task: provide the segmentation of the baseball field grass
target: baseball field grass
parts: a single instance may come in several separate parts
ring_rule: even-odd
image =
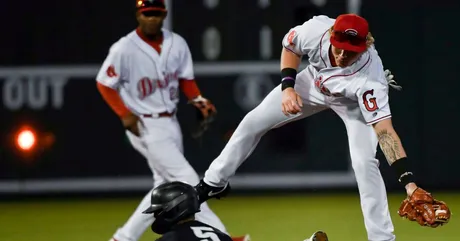
[[[325,230],[329,235],[331,241],[367,241],[360,208],[358,196],[354,194],[312,194],[292,195],[284,196],[235,196],[220,200],[211,201],[210,206],[221,218],[232,234],[242,234],[249,233],[254,241],[302,241],[316,230]],[[107,241],[119,225],[123,224],[142,198],[141,196],[129,198],[99,199],[34,200],[30,201],[0,201],[0,240],[5,241]],[[436,193],[436,198],[446,201],[451,207],[453,214],[450,224],[435,229],[419,226],[415,223],[404,220],[398,217],[396,212],[403,197],[403,194],[390,194],[389,198],[391,213],[395,227],[395,232],[399,241],[460,241],[460,224],[455,214],[460,208],[460,194],[450,193]],[[148,229],[140,241],[153,241],[157,237]]]

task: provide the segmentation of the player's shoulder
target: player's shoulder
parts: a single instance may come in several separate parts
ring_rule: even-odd
[[[328,29],[332,27],[335,21],[336,20],[325,15],[317,15],[319,16],[314,16],[302,24],[302,27],[309,30],[318,30],[321,32],[323,32]]]
[[[366,90],[370,89],[374,89],[385,92],[388,92],[388,85],[387,81],[385,77],[383,67],[381,70],[377,69],[368,75],[363,79],[362,80],[361,84],[358,85],[358,89]]]
[[[184,37],[177,33],[176,32],[165,29],[162,29],[163,33],[167,39],[169,37],[173,39],[173,41],[176,41],[182,44],[187,44],[187,42]]]
[[[334,24],[335,20],[334,18],[331,18],[325,15],[316,15],[318,16],[313,16],[309,21],[315,24],[321,25],[320,24],[324,25],[331,26]]]
[[[384,69],[380,58],[375,50],[374,46],[372,44],[362,56],[355,67],[359,69],[358,73],[353,79],[352,84],[350,84],[350,88],[355,91],[372,89],[376,89],[384,91],[388,91],[388,84],[385,75]]]
[[[110,52],[113,53],[121,53],[125,52],[128,48],[127,47],[129,44],[130,43],[128,37],[132,32],[131,33],[118,39],[118,40],[113,43],[112,44],[109,49]]]
[[[326,31],[332,27],[335,21],[335,19],[333,19],[327,16],[323,15],[319,15],[313,17],[306,21],[302,24],[295,27],[294,29],[298,35],[302,36],[302,39],[307,40],[309,40],[315,43],[317,43],[324,35]]]
[[[371,61],[368,73],[368,82],[373,83],[371,82],[375,82],[383,85],[387,85],[387,82],[385,77],[384,68],[382,61],[374,45],[371,45],[368,49],[368,51],[371,56]]]

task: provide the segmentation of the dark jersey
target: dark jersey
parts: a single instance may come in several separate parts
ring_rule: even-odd
[[[160,238],[155,241],[232,241],[231,237],[217,229],[213,227],[198,221],[187,221],[189,222],[182,223],[175,226],[172,230],[165,234]]]

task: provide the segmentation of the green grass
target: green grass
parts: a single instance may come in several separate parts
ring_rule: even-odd
[[[329,195],[316,195],[287,196],[229,197],[223,200],[210,201],[210,206],[218,214],[232,234],[241,234],[250,233],[254,241],[302,241],[314,231],[319,229],[327,231],[332,241],[367,241],[360,209],[358,196],[353,194]],[[49,201],[11,202],[0,202],[0,240],[5,241],[107,241],[119,225],[123,224],[142,198],[100,200]],[[447,202],[453,211],[454,215],[450,223],[436,229],[421,227],[415,223],[400,219],[396,213],[403,195],[389,195],[391,213],[393,218],[397,240],[418,241],[460,241],[460,226],[455,216],[455,211],[460,209],[460,194],[437,193],[436,197]],[[156,236],[148,229],[141,241],[153,241]]]

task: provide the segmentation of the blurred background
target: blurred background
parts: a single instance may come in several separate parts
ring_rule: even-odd
[[[152,174],[144,159],[131,146],[117,117],[102,99],[96,88],[95,77],[112,43],[136,28],[134,0],[106,1],[35,1],[3,1],[0,8],[1,31],[0,78],[2,104],[0,108],[0,240],[10,241],[29,240],[108,240],[118,227],[123,224],[152,185]],[[454,215],[451,223],[438,229],[421,228],[398,217],[396,211],[405,195],[379,149],[378,156],[389,195],[390,207],[399,240],[459,240],[455,210],[460,207],[460,164],[457,157],[458,139],[460,133],[458,58],[460,54],[456,15],[460,10],[460,2],[452,0],[423,1],[409,0],[168,0],[167,5],[170,12],[164,26],[183,36],[188,42],[194,59],[196,79],[204,95],[214,102],[219,112],[217,120],[201,140],[191,139],[190,131],[195,122],[195,110],[181,101],[178,114],[184,136],[185,156],[201,176],[220,152],[244,115],[262,101],[265,95],[279,83],[279,59],[282,37],[294,26],[316,15],[324,14],[334,18],[341,13],[358,13],[368,20],[384,67],[391,70],[404,91],[390,90],[390,100],[394,123],[417,173],[420,185],[451,205]],[[227,199],[209,203],[231,232],[237,234],[250,233],[255,241],[285,240],[302,240],[318,229],[329,231],[331,240],[367,240],[364,228],[353,171],[350,166],[346,133],[342,121],[331,111],[325,111],[309,118],[290,124],[265,135],[255,151],[239,169],[232,180],[233,194]],[[156,236],[147,230],[142,240],[153,240]]]

